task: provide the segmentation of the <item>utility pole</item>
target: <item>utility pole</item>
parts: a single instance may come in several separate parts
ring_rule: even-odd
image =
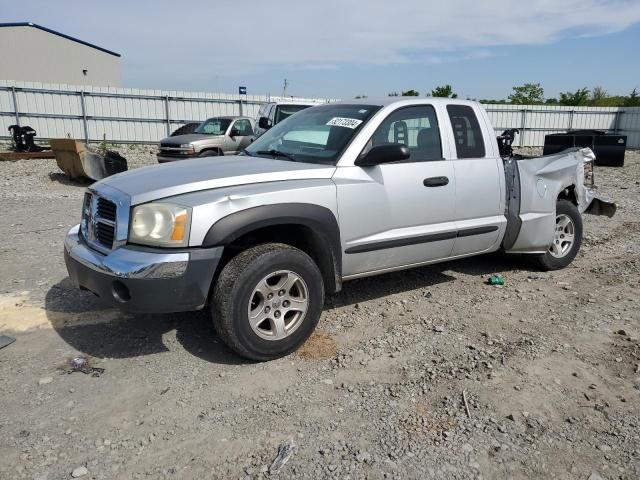
[[[283,85],[283,97],[286,97],[287,88],[289,84],[288,80],[285,77]]]

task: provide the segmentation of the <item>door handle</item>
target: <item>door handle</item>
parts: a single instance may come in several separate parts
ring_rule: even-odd
[[[432,177],[424,179],[423,184],[426,187],[433,187],[444,186],[448,185],[449,181],[449,178],[445,176],[440,176],[438,177]]]

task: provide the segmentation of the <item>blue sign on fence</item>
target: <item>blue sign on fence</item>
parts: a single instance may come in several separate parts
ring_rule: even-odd
[[[240,95],[246,95],[247,93],[247,87],[245,86],[239,86],[238,89]]]

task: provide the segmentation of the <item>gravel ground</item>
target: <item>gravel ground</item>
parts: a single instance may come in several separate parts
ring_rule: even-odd
[[[640,479],[640,315],[637,306],[640,283],[640,152],[628,152],[624,169],[596,167],[596,180],[602,192],[620,204],[614,219],[586,216],[583,249],[572,266],[560,272],[544,273],[533,270],[524,259],[495,254],[346,283],[342,293],[329,297],[317,332],[296,354],[270,363],[246,363],[220,344],[205,313],[170,315],[128,315],[106,308],[92,295],[70,288],[61,251],[65,231],[78,221],[84,186],[67,181],[51,159],[0,163],[1,238],[0,331],[17,337],[16,343],[0,351],[0,478],[33,479],[230,478],[454,478]],[[87,355],[93,367],[105,369],[101,376],[69,372],[66,359],[79,354]],[[155,162],[149,146],[120,149],[133,168]],[[488,274],[501,273],[507,280],[503,288],[485,285]],[[279,450],[288,463],[274,463]]]

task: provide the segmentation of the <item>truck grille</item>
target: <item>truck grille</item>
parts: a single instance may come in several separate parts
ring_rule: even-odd
[[[86,193],[83,207],[82,230],[81,232],[86,241],[92,246],[101,251],[110,251],[113,247],[116,234],[117,204],[111,201],[94,193]]]
[[[113,247],[113,242],[115,234],[115,230],[114,226],[109,225],[99,222],[95,226],[95,237],[98,242],[106,247],[110,249]]]
[[[98,197],[97,204],[97,214],[99,218],[107,220],[115,223],[117,209],[116,205],[112,202],[101,197]]]

